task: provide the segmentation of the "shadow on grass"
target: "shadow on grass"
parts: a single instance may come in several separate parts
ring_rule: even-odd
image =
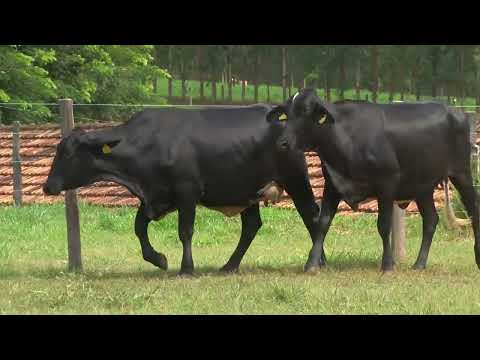
[[[137,280],[146,279],[173,280],[193,278],[194,279],[208,276],[212,277],[224,277],[250,275],[259,275],[274,274],[278,276],[288,276],[304,274],[303,268],[303,264],[293,264],[280,265],[261,264],[259,265],[242,265],[238,273],[230,273],[220,272],[219,268],[211,266],[202,266],[196,267],[193,277],[185,276],[178,276],[179,269],[175,268],[165,271],[155,268],[149,270],[135,269],[123,271],[98,269],[96,270],[85,270],[79,273],[68,272],[64,267],[54,267],[32,268],[23,271],[5,267],[0,269],[0,280],[16,279],[23,278],[36,278],[49,280],[58,279],[63,279],[79,277],[88,280],[133,279]],[[374,269],[379,270],[379,260],[370,258],[331,258],[327,263],[326,267],[315,271],[313,274],[320,272],[340,272],[354,270],[370,270]]]

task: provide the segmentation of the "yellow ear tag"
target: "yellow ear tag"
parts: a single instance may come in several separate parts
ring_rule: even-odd
[[[112,151],[111,147],[107,144],[104,144],[102,148],[102,152],[105,154],[110,154]]]
[[[283,115],[279,116],[279,120],[284,121],[286,121],[288,118],[286,114],[281,114]]]
[[[322,124],[326,121],[327,117],[325,114],[323,117],[319,119],[318,123],[321,124]]]

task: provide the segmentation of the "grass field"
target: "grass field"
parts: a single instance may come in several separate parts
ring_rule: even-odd
[[[303,274],[302,268],[310,247],[309,237],[295,210],[266,208],[262,210],[263,226],[245,257],[238,275],[221,275],[216,271],[228,258],[236,245],[240,232],[240,218],[226,218],[215,212],[199,207],[193,244],[196,277],[190,278],[177,277],[181,256],[181,245],[177,237],[176,212],[149,227],[152,245],[168,257],[170,269],[166,272],[157,269],[142,259],[139,243],[133,232],[134,208],[109,209],[82,204],[80,210],[84,272],[80,274],[67,273],[64,209],[62,205],[44,206],[39,205],[20,208],[0,207],[0,314],[273,314],[480,314],[480,272],[474,262],[473,239],[470,229],[447,231],[440,223],[434,238],[427,269],[422,272],[410,270],[420,246],[421,221],[418,215],[407,217],[407,260],[398,266],[392,275],[380,275],[381,243],[376,230],[376,215],[336,216],[326,242],[328,266],[317,273]]]
[[[276,103],[282,102],[283,96],[283,90],[281,86],[270,86],[270,96],[271,102]],[[191,88],[190,92],[193,99],[193,103],[200,98],[200,90],[199,82],[194,80],[189,80],[187,84]],[[168,94],[168,80],[163,78],[158,80],[157,91],[159,96],[166,97]],[[181,80],[173,80],[172,96],[180,98],[182,94]],[[232,98],[234,102],[241,102],[241,84],[232,87]],[[259,86],[259,102],[267,102],[267,87],[264,83]],[[246,88],[246,93],[245,97],[247,101],[253,102],[254,98],[254,87],[250,82]],[[378,103],[389,103],[389,93],[385,92],[378,92]],[[210,82],[204,82],[204,95],[206,99],[212,99]],[[344,95],[346,99],[356,99],[356,94],[355,89],[347,89]],[[362,101],[368,96],[369,101],[373,100],[371,91],[362,89],[360,93]],[[332,89],[331,94],[331,100],[335,101],[339,99],[339,93],[337,89]],[[463,105],[468,106],[476,105],[474,98],[466,98]],[[406,93],[404,96],[404,101],[416,101],[415,95]],[[217,102],[221,102],[221,83],[217,83]],[[319,96],[324,97],[324,87],[317,89]],[[394,93],[394,100],[401,100],[400,93]],[[422,101],[433,99],[432,96],[421,96]],[[437,97],[437,100],[447,101],[447,96],[442,97]],[[227,87],[225,84],[225,99],[227,99],[228,93]],[[296,92],[296,88],[292,88],[292,92]],[[457,105],[460,105],[460,99],[458,99]]]

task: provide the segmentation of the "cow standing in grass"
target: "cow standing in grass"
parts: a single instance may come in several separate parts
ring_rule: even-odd
[[[278,141],[277,147],[286,154],[290,151],[307,150],[316,151],[321,159],[325,183],[320,219],[321,233],[312,248],[306,266],[306,270],[326,264],[323,260],[323,243],[340,201],[344,201],[355,210],[361,201],[377,197],[379,210],[377,226],[383,243],[382,271],[392,271],[394,265],[389,238],[391,227],[392,211],[394,202],[408,205],[411,200],[416,202],[423,220],[423,234],[421,247],[414,269],[425,269],[432,238],[439,220],[434,204],[433,193],[436,186],[448,178],[458,190],[471,220],[475,239],[474,250],[476,262],[480,268],[480,248],[479,215],[476,193],[473,186],[470,164],[469,122],[463,114],[456,112],[439,103],[414,103],[376,104],[360,101],[343,101],[331,104],[320,101],[314,90],[304,89],[267,114],[268,121],[287,119],[284,133]]]
[[[162,109],[141,111],[125,123],[111,129],[85,133],[77,130],[60,142],[47,180],[44,186],[44,193],[55,195],[62,191],[89,185],[98,181],[112,181],[124,186],[142,202],[135,219],[135,232],[139,239],[144,259],[163,269],[167,269],[167,259],[164,255],[155,251],[149,242],[147,228],[150,221],[159,219],[177,209],[179,217],[178,230],[183,247],[181,273],[191,274],[194,269],[191,246],[196,206],[200,205],[220,211],[229,216],[241,213],[242,229],[239,244],[222,270],[231,272],[237,270],[244,255],[262,224],[259,209],[259,201],[278,201],[284,189],[291,197],[308,230],[313,242],[319,234],[318,218],[319,212],[309,181],[306,161],[302,150],[279,155],[275,145],[285,126],[280,122],[268,123],[265,116],[271,108],[262,104],[245,107],[230,108],[188,109]]]

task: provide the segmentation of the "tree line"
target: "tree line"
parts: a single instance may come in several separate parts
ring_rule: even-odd
[[[423,97],[436,98],[445,98],[449,103],[458,98],[460,103],[467,97],[475,98],[476,104],[480,102],[479,72],[480,62],[480,47],[476,45],[316,45],[309,46],[246,45],[165,45],[156,47],[156,60],[176,78],[186,82],[189,78],[200,81],[200,96],[202,96],[202,83],[210,82],[214,94],[218,83],[226,87],[226,98],[231,100],[231,87],[237,80],[243,84],[250,83],[257,89],[260,83],[272,86],[282,86],[284,98],[290,95],[292,90],[308,86],[323,89],[327,101],[332,100],[332,91],[336,91],[338,99],[343,99],[346,89],[354,89],[358,100],[362,89],[369,89],[372,94],[370,100],[376,102],[380,91],[389,92],[389,101],[393,100],[394,94],[398,93],[402,101],[406,93],[413,94],[418,101]],[[258,101],[258,90],[254,94],[254,101]],[[186,96],[187,90],[185,85],[182,96]]]
[[[281,87],[284,100],[298,88],[311,87],[319,89],[326,101],[344,99],[348,89],[355,99],[361,99],[362,90],[369,90],[370,100],[377,103],[379,92],[388,93],[387,101],[413,94],[415,100],[438,99],[452,104],[456,99],[460,105],[468,98],[474,98],[476,105],[480,103],[479,73],[480,59],[480,46],[476,45],[213,45],[147,45],[135,46],[113,45],[0,45],[0,103],[22,103],[19,107],[0,105],[0,122],[7,123],[16,119],[24,121],[46,121],[54,119],[55,110],[47,106],[31,105],[32,102],[55,102],[60,98],[73,98],[76,103],[161,104],[173,101],[174,79],[181,82],[181,98],[185,100],[189,96],[188,82],[194,80],[199,83],[199,101],[206,99],[205,89],[208,85],[213,102],[232,102],[232,88],[240,85],[242,102],[246,100],[246,86],[253,86],[253,102],[271,102],[270,87]],[[86,118],[114,118],[134,110],[106,107],[82,107],[81,113]],[[167,94],[159,94],[158,85],[161,78],[168,78]],[[265,98],[259,98],[259,84],[266,86]]]

